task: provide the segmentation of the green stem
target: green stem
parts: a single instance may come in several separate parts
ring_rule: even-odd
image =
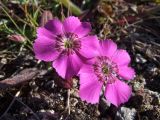
[[[58,0],[58,2],[63,4],[64,6],[70,10],[71,10],[72,13],[76,15],[81,15],[82,14],[82,10],[72,2],[69,0]]]
[[[31,46],[32,46],[32,43],[29,39],[19,27],[16,23],[8,13],[5,9],[5,5],[3,9],[3,6],[2,9],[4,12],[9,18],[15,26],[19,32],[20,33],[24,36],[25,36],[26,39]],[[28,47],[29,47],[29,46],[28,45]],[[30,48],[31,48],[31,47],[30,46]]]
[[[12,18],[4,8],[2,6],[2,9],[12,22],[20,33],[23,34],[23,32],[21,30]]]

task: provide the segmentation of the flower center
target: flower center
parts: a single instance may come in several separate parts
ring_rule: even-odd
[[[69,55],[75,53],[75,51],[78,51],[81,47],[81,43],[77,35],[73,33],[65,33],[67,34],[62,34],[57,36],[56,38],[56,42],[55,46],[56,50],[62,53],[63,54]]]
[[[67,49],[74,47],[73,46],[73,42],[70,40],[66,40],[64,43],[64,47]]]
[[[109,71],[109,67],[108,69],[107,65],[104,65],[102,68],[102,70],[103,74],[108,75]]]
[[[99,81],[107,83],[107,82],[109,83],[113,83],[115,79],[113,79],[117,76],[118,70],[118,69],[117,65],[113,62],[108,57],[104,56],[100,56],[96,58],[96,61],[93,66],[94,70],[95,73],[99,80]]]

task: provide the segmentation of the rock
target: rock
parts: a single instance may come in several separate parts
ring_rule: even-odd
[[[50,80],[52,81],[48,81],[45,85],[45,88],[52,88],[52,90],[55,86],[55,84],[54,80]]]
[[[160,93],[146,89],[144,89],[144,91],[157,98],[160,100]]]
[[[136,113],[137,113],[136,109],[132,108],[132,109],[124,107],[121,107],[117,112],[115,119],[116,120],[135,120]]]
[[[53,120],[58,119],[59,114],[58,116],[57,112],[56,114],[54,110],[45,110],[43,109],[38,112],[38,116],[39,116],[41,120]],[[33,120],[35,120],[34,118]]]
[[[72,89],[71,92],[71,96],[77,98],[79,98],[79,93],[78,89]]]
[[[53,110],[46,110],[46,112],[53,114],[56,112]]]
[[[153,75],[154,75],[154,76],[158,74],[158,69],[155,64],[151,63],[147,65],[147,69],[145,70],[149,73],[147,74]]]
[[[61,111],[64,110],[64,106],[62,105],[60,105],[56,108]]]
[[[144,84],[139,82],[134,82],[133,87],[135,91],[140,91],[144,89]]]
[[[81,114],[82,112],[81,108],[80,110],[79,108],[77,111],[78,114]]]
[[[79,101],[75,98],[71,98],[70,101],[71,106],[75,107],[78,102]]]
[[[3,73],[2,75],[0,71],[0,79],[3,79],[4,77]]]
[[[142,64],[147,62],[147,60],[140,54],[136,54],[135,62],[136,61],[138,63],[142,63]]]
[[[130,7],[134,12],[138,13],[137,6],[138,5],[130,5]]]
[[[7,59],[6,58],[2,58],[0,62],[0,63],[5,64],[7,64]]]

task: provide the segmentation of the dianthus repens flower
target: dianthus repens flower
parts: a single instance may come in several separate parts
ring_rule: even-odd
[[[98,103],[99,101],[100,94],[103,87],[105,88],[104,93],[105,96],[107,100],[116,106],[118,106],[122,103],[128,101],[132,91],[130,87],[124,82],[123,83],[122,79],[129,80],[134,78],[135,73],[133,68],[129,67],[129,64],[131,60],[129,54],[125,51],[127,50],[117,49],[117,46],[113,41],[109,40],[101,40],[99,43],[99,55],[94,58],[90,61],[90,65],[84,64],[79,73],[80,77],[80,99],[85,100],[89,103]]]
[[[87,22],[81,22],[77,17],[71,16],[67,18],[62,22],[57,19],[50,20],[44,27],[39,27],[37,31],[37,38],[35,41],[34,46],[33,44],[35,54],[37,59],[45,61],[53,61],[52,65],[60,76],[65,79],[69,79],[78,73],[82,64],[86,62],[86,60],[93,57],[97,54],[95,50],[94,50],[98,44],[98,41],[96,36],[88,35],[91,29],[91,25]]]

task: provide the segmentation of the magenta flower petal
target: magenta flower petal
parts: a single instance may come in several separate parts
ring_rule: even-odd
[[[86,40],[82,38],[81,45],[84,47],[81,47],[80,53],[83,54],[83,53],[90,57],[92,56],[90,55],[95,55],[91,60],[90,58],[88,63],[87,61],[87,65],[83,65],[79,73],[80,79],[80,99],[85,100],[89,103],[97,103],[99,100],[100,93],[102,88],[102,85],[105,85],[105,89],[106,89],[104,94],[105,96],[108,100],[109,101],[116,106],[118,106],[122,103],[127,102],[129,98],[131,95],[131,89],[128,85],[121,81],[117,79],[117,77],[121,77],[125,79],[129,79],[133,78],[134,74],[135,74],[133,69],[127,66],[130,62],[130,57],[126,51],[124,50],[117,50],[117,45],[113,42],[110,40],[106,40],[98,42],[101,45],[99,45],[92,40],[94,42],[90,43],[89,41],[92,41],[88,39]],[[97,50],[99,53],[94,54]],[[94,43],[94,45],[91,44]]]
[[[70,62],[71,66],[72,67],[68,67],[68,71],[70,71],[71,73],[72,74],[68,77],[71,77],[78,74],[78,73],[84,62],[83,60],[85,60],[80,56],[78,55],[80,54],[73,54],[69,56],[70,60],[71,64]],[[73,72],[71,72],[71,71],[72,71]]]
[[[52,39],[54,38],[54,34],[49,31],[45,28],[43,27],[39,27],[37,30],[37,36],[40,37],[46,37]]]
[[[79,19],[78,18],[78,17],[71,16],[67,18],[66,18],[63,23],[64,29],[64,30],[66,33],[71,32],[69,33],[74,33],[74,32],[76,29],[77,28],[81,25],[81,23]]]
[[[69,79],[75,75],[79,72],[80,68],[82,65],[83,64],[81,59],[75,54],[68,56],[64,55],[60,55],[53,63],[52,65],[56,70],[57,72],[61,77],[65,79]]]
[[[135,72],[133,68],[126,66],[119,66],[119,73],[118,74],[123,78],[127,80],[133,79],[135,74]]]
[[[117,48],[116,42],[115,44],[112,40],[107,39],[109,40],[102,40],[100,41],[100,45],[101,49],[100,50],[100,54],[104,56],[110,57],[116,52]]]
[[[82,65],[88,63],[87,61],[91,58],[98,54],[97,47],[99,44],[98,40],[96,36],[87,36],[91,29],[91,25],[88,23],[82,22],[77,18],[79,17],[70,16],[63,21],[63,23],[57,19],[54,19],[47,22],[45,26],[38,29],[37,32],[37,37],[38,37],[34,44],[34,51],[38,59],[46,61],[53,61],[52,65],[56,70],[59,75],[65,79],[70,79],[78,73]]]
[[[92,66],[87,64],[83,64],[83,65],[80,70],[79,73],[80,75],[85,74],[94,74],[94,72]],[[85,79],[80,79],[80,84],[82,84],[86,82],[86,81]],[[92,80],[91,79],[86,80],[88,81],[88,80]]]
[[[57,73],[63,78],[65,78],[67,73],[68,71],[69,73],[67,66],[68,68],[68,64],[69,58],[66,56],[59,56],[52,64],[52,65],[56,70]]]
[[[90,73],[91,74],[89,74],[84,73],[80,75],[80,81],[81,81],[79,94],[81,99],[84,101],[88,101],[86,102],[94,104],[99,102],[99,99],[102,86],[102,83],[98,81],[95,75]]]
[[[125,50],[120,49],[122,50],[117,50],[113,56],[112,59],[116,64],[117,62],[117,65],[128,65],[130,63],[131,59],[127,51]]]
[[[91,31],[91,27],[90,23],[86,22],[82,22],[81,25],[76,28],[74,32],[75,33],[77,34],[79,38],[81,38],[85,36]]]
[[[105,95],[106,99],[113,104],[118,107],[121,103],[127,102],[131,95],[132,91],[130,87],[126,84],[123,82],[119,80],[116,80],[115,82],[111,84],[107,84],[106,86]]]
[[[54,20],[49,20],[45,26],[44,27],[48,30],[52,32],[52,34],[56,35],[63,34],[63,26],[61,22],[62,21],[60,21],[57,19],[52,19]]]
[[[56,42],[52,39],[50,39],[46,37],[40,37],[36,39],[34,44],[33,47],[37,60],[38,59],[46,61],[53,61],[58,55],[58,53],[55,49],[54,45],[55,43],[53,42]]]
[[[91,58],[94,57],[98,55],[98,50],[97,50],[99,46],[99,42],[97,36],[85,36],[87,37],[81,38],[81,47],[80,52],[83,56],[87,58]]]

